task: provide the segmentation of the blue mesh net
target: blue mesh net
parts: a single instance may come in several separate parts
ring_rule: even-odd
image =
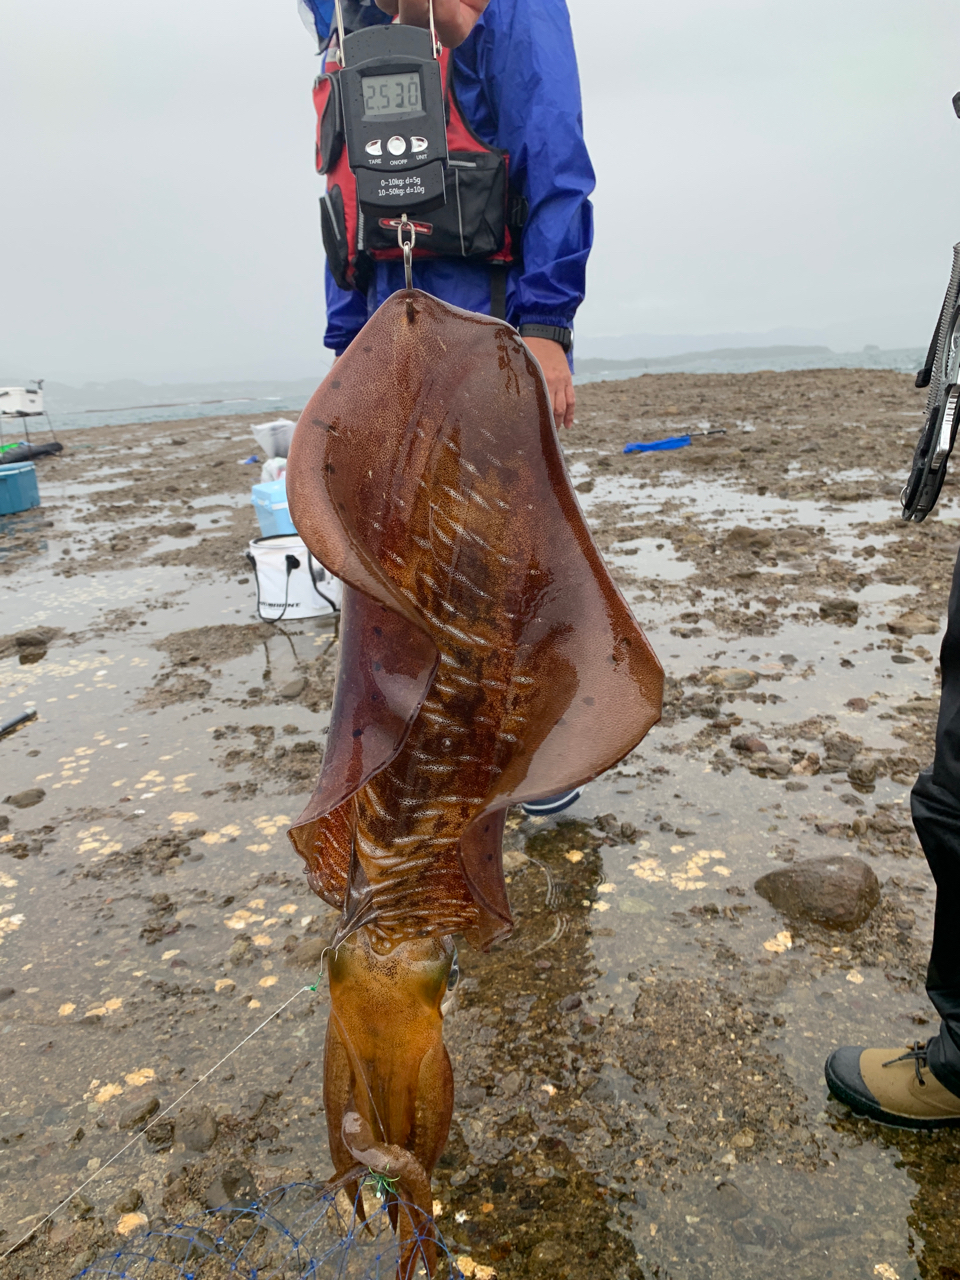
[[[274,1189],[253,1202],[235,1200],[202,1216],[198,1221],[143,1232],[103,1255],[78,1273],[76,1278],[110,1277],[114,1280],[243,1280],[298,1280],[302,1277],[330,1280],[396,1280],[401,1247],[390,1220],[391,1201],[403,1213],[403,1204],[384,1192],[383,1185],[372,1179],[363,1183],[355,1197],[312,1183],[292,1183]],[[461,1272],[435,1225],[433,1231],[437,1260],[433,1280],[464,1280]],[[404,1264],[404,1280],[425,1280],[428,1271],[422,1257]]]

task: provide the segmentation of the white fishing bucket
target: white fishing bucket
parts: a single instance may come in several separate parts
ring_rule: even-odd
[[[308,550],[300,537],[294,534],[253,539],[245,555],[256,577],[259,617],[266,621],[296,620],[339,613],[342,599],[342,583],[326,571]]]

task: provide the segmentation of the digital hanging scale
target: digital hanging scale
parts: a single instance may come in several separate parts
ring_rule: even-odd
[[[448,157],[444,97],[431,0],[430,30],[394,23],[363,28],[345,35],[340,0],[336,0],[341,69],[338,74],[349,168],[356,174],[358,200],[365,215],[397,217],[401,247],[414,231],[404,216],[428,212],[445,204],[444,174]]]

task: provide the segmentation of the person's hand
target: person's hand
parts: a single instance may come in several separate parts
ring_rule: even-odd
[[[487,6],[490,0],[434,0],[434,22],[438,38],[445,47],[456,48],[464,41]],[[378,7],[383,11],[393,16],[399,15],[401,23],[429,29],[429,0],[376,0]]]
[[[557,428],[572,426],[575,406],[575,391],[567,358],[562,346],[553,340],[534,337],[524,338],[525,344],[537,360],[543,373]]]

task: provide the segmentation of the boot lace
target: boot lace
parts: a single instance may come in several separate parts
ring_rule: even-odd
[[[882,1064],[883,1067],[888,1067],[901,1062],[913,1061],[917,1080],[920,1085],[926,1087],[926,1082],[921,1075],[921,1066],[928,1067],[926,1042],[915,1042],[911,1050],[898,1057]]]

